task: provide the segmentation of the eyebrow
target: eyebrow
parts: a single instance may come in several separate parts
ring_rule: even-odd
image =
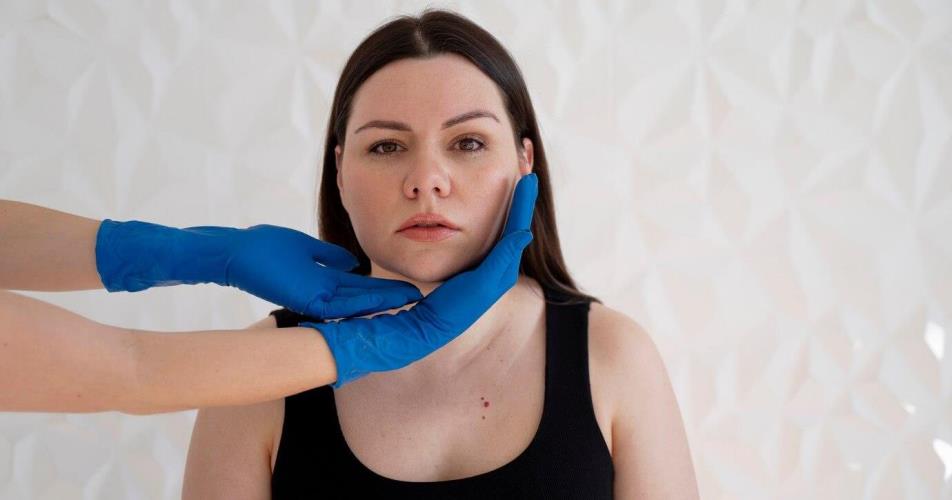
[[[468,120],[485,117],[491,118],[499,124],[499,119],[491,112],[483,110],[474,110],[459,115],[449,119],[443,123],[441,129],[446,129]],[[355,130],[354,135],[365,129],[372,128],[390,129],[394,130],[412,132],[411,128],[407,123],[391,120],[372,120],[363,125]]]

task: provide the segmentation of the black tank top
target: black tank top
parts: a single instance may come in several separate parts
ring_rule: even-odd
[[[546,291],[546,336],[545,386],[542,416],[537,431],[528,447],[512,461],[496,469],[470,477],[432,482],[402,481],[381,476],[363,465],[346,444],[338,419],[333,387],[327,385],[286,397],[283,427],[271,483],[273,498],[410,498],[419,499],[494,498],[545,499],[578,498],[592,499],[611,498],[613,489],[613,461],[595,418],[589,382],[587,338],[589,304],[559,305],[550,303],[553,293]],[[279,327],[292,327],[303,321],[313,320],[284,309],[272,311]]]

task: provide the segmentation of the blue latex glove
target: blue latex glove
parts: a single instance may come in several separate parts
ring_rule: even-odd
[[[398,369],[422,358],[451,341],[468,328],[517,282],[523,249],[533,238],[530,228],[538,187],[537,175],[530,173],[520,179],[515,189],[508,219],[499,241],[477,268],[456,274],[411,308],[394,314],[383,314],[370,318],[353,318],[327,323],[300,323],[318,330],[326,340],[337,365],[337,381],[332,385],[335,389],[368,373]]]
[[[107,219],[101,223],[96,240],[96,266],[104,285],[108,291],[138,291],[156,286],[208,283],[234,287],[299,313],[322,319],[357,316],[399,307],[422,298],[420,291],[412,283],[363,276],[345,272],[359,265],[356,257],[341,247],[314,238],[299,231],[274,225],[259,225],[244,229],[226,227],[204,226],[179,229],[141,221],[119,222]]]

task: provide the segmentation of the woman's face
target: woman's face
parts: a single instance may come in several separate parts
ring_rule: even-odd
[[[425,59],[403,59],[384,66],[365,81],[355,94],[343,148],[336,146],[337,183],[359,243],[372,262],[372,276],[413,281],[425,294],[458,272],[482,260],[495,243],[505,223],[514,187],[521,176],[531,172],[532,143],[525,138],[518,149],[498,86],[466,59],[454,54]],[[459,228],[440,241],[417,241],[398,231],[405,220],[421,212],[439,214]]]

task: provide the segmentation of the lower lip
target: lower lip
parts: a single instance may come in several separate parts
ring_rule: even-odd
[[[398,232],[400,234],[410,239],[418,241],[438,241],[449,237],[458,232],[457,230],[442,226],[434,226],[432,227],[411,227]]]

